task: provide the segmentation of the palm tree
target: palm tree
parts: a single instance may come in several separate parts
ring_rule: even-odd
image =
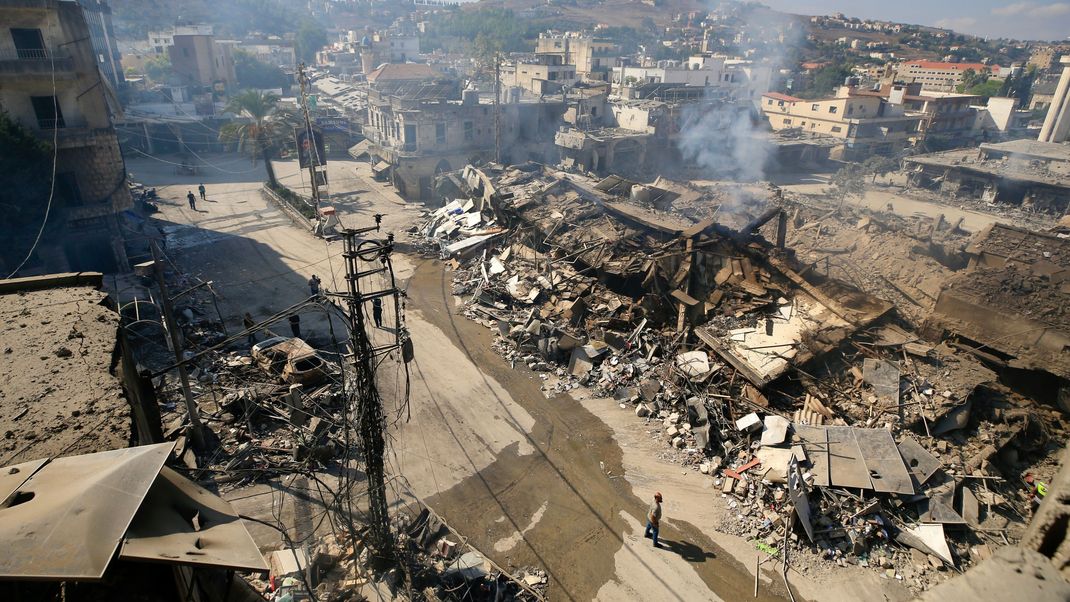
[[[269,184],[274,189],[278,184],[271,161],[275,151],[277,141],[284,139],[292,128],[292,115],[277,106],[278,96],[269,92],[254,90],[245,90],[231,98],[223,110],[247,119],[243,121],[237,121],[226,124],[220,131],[220,140],[224,142],[234,142],[240,152],[246,152],[251,155],[255,165],[256,158],[263,158]]]

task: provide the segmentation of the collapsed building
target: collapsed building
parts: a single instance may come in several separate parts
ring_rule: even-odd
[[[1019,476],[1034,469],[1046,480],[1067,421],[1054,400],[1032,397],[1002,383],[1004,366],[1016,365],[1058,372],[1058,364],[1042,365],[1020,350],[1030,344],[964,319],[951,302],[966,286],[952,283],[935,303],[934,319],[915,331],[920,311],[903,320],[893,303],[831,276],[818,262],[800,261],[787,243],[789,231],[819,231],[833,213],[793,209],[778,191],[751,184],[703,188],[663,180],[644,185],[615,176],[600,179],[530,165],[472,168],[440,177],[438,191],[448,202],[412,232],[429,253],[448,259],[455,272],[453,293],[465,300],[464,314],[496,331],[495,348],[508,360],[541,374],[548,396],[584,387],[633,411],[677,460],[710,477],[729,510],[720,529],[745,538],[767,553],[814,552],[793,555],[792,566],[804,572],[830,565],[870,567],[921,592],[957,571],[989,558],[997,547],[1022,539],[1031,509]],[[977,278],[978,268],[964,270],[930,237],[951,227],[944,223],[930,226],[928,253],[959,270],[961,279]],[[992,263],[996,245],[982,235],[971,249],[975,264]],[[1056,265],[1061,246],[1021,241]],[[1057,327],[1019,334],[1060,341]],[[888,291],[909,299],[906,288],[884,278]],[[878,225],[882,217],[870,214],[853,221]],[[1051,275],[1060,271],[1043,264],[1031,270]]]
[[[1065,213],[1070,204],[1070,148],[1063,144],[1025,140],[1015,140],[1001,143],[981,144],[978,149],[966,149],[911,156],[904,160],[905,167],[910,174],[910,186],[940,191],[958,198],[975,199],[987,203],[1001,203],[1057,215]]]
[[[1033,374],[1039,373],[1051,376],[1045,382],[1055,401],[1064,411],[1070,411],[1070,317],[1070,239],[1054,234],[1032,232],[1004,224],[995,224],[984,231],[965,249],[970,258],[970,269],[950,280],[939,294],[934,308],[933,325],[964,339],[965,348],[985,359],[989,363]]]

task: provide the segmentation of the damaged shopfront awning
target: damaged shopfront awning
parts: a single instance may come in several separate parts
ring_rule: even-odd
[[[0,510],[0,539],[5,543],[5,553],[0,558],[0,579],[37,580],[101,580],[121,543],[125,547],[119,557],[156,560],[186,564],[203,564],[251,570],[267,570],[254,543],[227,503],[163,466],[174,446],[171,442],[78,456],[35,461],[1,469],[0,492],[7,494]]]

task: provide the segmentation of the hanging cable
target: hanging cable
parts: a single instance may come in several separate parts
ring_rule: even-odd
[[[60,111],[57,93],[54,50],[48,51],[50,61],[53,108],[53,137],[52,148],[53,154],[50,189],[44,216],[32,246],[19,264],[5,279],[10,279],[29,261],[36,249],[41,239],[49,218],[51,208],[54,198],[58,159],[58,134],[60,126]]]

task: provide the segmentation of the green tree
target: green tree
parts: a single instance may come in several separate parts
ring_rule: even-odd
[[[145,64],[145,75],[151,80],[158,83],[163,83],[173,72],[172,66],[168,56],[163,54],[147,60]]]
[[[476,62],[481,73],[486,76],[493,76],[495,66],[502,56],[504,44],[502,40],[493,35],[488,35],[481,32],[475,36],[472,46],[472,55]]]
[[[0,277],[4,276],[22,261],[32,244],[32,239],[40,229],[45,215],[52,184],[52,146],[34,137],[31,132],[13,120],[4,112],[0,110],[0,211],[5,216],[0,222],[0,239],[6,241],[0,247],[0,263],[9,267]]]
[[[287,88],[291,83],[291,78],[283,72],[280,68],[263,63],[250,53],[238,48],[234,53],[235,69],[238,85],[243,88],[267,89],[272,88]]]
[[[986,80],[971,87],[965,90],[965,93],[975,95],[981,96],[987,99],[994,96],[1000,96],[1004,84],[1000,80],[994,79],[986,79]]]
[[[275,94],[254,90],[244,90],[230,99],[224,110],[246,119],[229,123],[220,130],[220,141],[227,143],[234,143],[239,151],[249,154],[254,162],[259,158],[264,161],[268,182],[272,188],[276,188],[278,184],[271,161],[283,140],[287,140],[295,122],[293,115],[282,110],[277,105],[279,97]]]
[[[878,175],[882,177],[891,172],[898,171],[900,166],[898,161],[892,158],[879,155],[875,155],[866,159],[862,164],[862,169],[867,173],[872,174],[872,181],[875,182]]]
[[[851,163],[846,165],[835,173],[830,180],[832,187],[832,192],[839,197],[839,203],[837,211],[841,209],[844,203],[849,196],[856,196],[861,197],[865,191],[865,184],[864,180],[866,173],[861,164]]]
[[[966,69],[962,74],[960,83],[956,89],[959,93],[969,93],[968,90],[985,83],[989,78],[989,73],[987,70],[980,73],[971,68],[972,69]]]
[[[814,75],[811,83],[804,91],[802,95],[809,98],[816,98],[826,96],[832,93],[837,87],[842,86],[846,78],[851,76],[853,73],[849,65],[842,63],[835,63],[826,66],[817,71]]]
[[[295,43],[295,49],[299,60],[309,63],[314,61],[316,53],[328,44],[328,37],[325,29],[316,22],[310,19],[306,19],[301,24],[296,34]]]

